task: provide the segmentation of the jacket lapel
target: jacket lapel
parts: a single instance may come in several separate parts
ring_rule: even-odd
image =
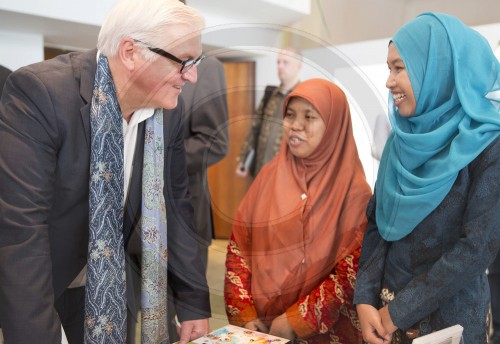
[[[125,205],[123,231],[126,248],[132,232],[137,225],[141,215],[142,183],[142,172],[145,122],[139,124],[138,131],[136,149],[134,154],[132,174],[128,193]],[[90,153],[90,137],[91,133],[90,122],[90,110],[93,92],[95,75],[97,66],[97,50],[95,49],[84,53],[76,54],[72,57],[73,61],[73,71],[75,79],[80,81],[80,94],[83,104],[80,109],[80,113],[88,148]]]
[[[83,105],[80,110],[83,125],[85,132],[85,136],[87,141],[87,145],[90,150],[90,109],[92,98],[95,76],[97,65],[97,50],[96,49],[77,55],[75,55],[73,63],[73,71],[75,79],[80,81],[80,94],[82,99]]]
[[[125,204],[123,232],[125,244],[125,248],[127,248],[133,230],[135,229],[139,222],[141,214],[142,186],[142,173],[144,150],[145,128],[145,120],[138,125],[137,139],[133,162],[132,174],[130,179],[128,193]]]

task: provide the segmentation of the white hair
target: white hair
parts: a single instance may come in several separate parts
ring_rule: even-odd
[[[165,30],[167,26],[174,24],[179,24],[190,25],[193,29],[193,34],[200,34],[205,25],[204,19],[198,11],[191,7],[185,5],[181,2],[177,0],[118,0],[106,17],[100,31],[97,44],[97,47],[105,56],[112,57],[116,55],[121,40],[127,37],[156,46],[164,46],[168,39],[165,35]]]

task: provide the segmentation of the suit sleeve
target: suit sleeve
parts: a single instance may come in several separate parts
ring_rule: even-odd
[[[168,271],[168,282],[172,290],[177,314],[181,321],[189,320],[202,319],[210,317],[209,291],[205,275],[205,271],[200,257],[199,246],[193,223],[193,209],[188,188],[188,178],[186,166],[186,157],[181,119],[182,105],[176,109],[166,113],[164,120],[170,139],[166,144],[165,171],[165,181],[164,190],[167,208]]]
[[[191,108],[186,110],[190,112],[188,127],[189,136],[185,140],[185,146],[187,154],[187,167],[189,176],[195,174],[223,159],[228,154],[228,109],[226,92],[227,88],[225,74],[222,64],[216,60],[203,72],[195,86],[192,95]]]
[[[52,277],[52,263],[49,244],[48,217],[52,202],[57,158],[57,140],[58,132],[51,97],[46,87],[35,74],[26,69],[22,69],[12,74],[5,86],[0,107],[0,309],[0,319],[6,343],[56,343],[61,341],[60,323],[54,307],[54,295]]]
[[[367,210],[368,225],[363,239],[356,284],[354,296],[354,304],[368,304],[378,308],[380,300],[379,295],[382,288],[382,283],[383,273],[385,266],[385,259],[390,243],[386,242],[380,235],[376,223],[375,213],[376,203],[375,195],[373,195],[368,205]]]

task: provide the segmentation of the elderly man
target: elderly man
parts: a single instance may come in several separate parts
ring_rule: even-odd
[[[207,333],[210,314],[209,294],[192,221],[193,211],[190,201],[181,116],[184,107],[178,98],[184,84],[197,80],[197,65],[202,59],[200,36],[204,21],[197,11],[175,0],[122,0],[116,4],[106,18],[99,35],[97,50],[70,54],[22,68],[12,74],[5,87],[0,109],[0,316],[6,343],[60,343],[62,325],[70,343],[133,343],[137,314],[141,314],[141,343],[168,343],[167,302],[167,282],[175,295],[181,344]]]

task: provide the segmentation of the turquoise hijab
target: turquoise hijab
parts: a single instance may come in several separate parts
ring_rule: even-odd
[[[389,99],[389,116],[393,130],[388,139],[381,160],[376,186],[376,218],[380,234],[386,241],[396,241],[406,236],[441,203],[452,187],[460,171],[478,156],[500,133],[500,65],[484,37],[452,16],[442,14],[424,13],[401,28],[392,39],[406,67],[416,100],[415,116],[405,118],[400,116],[391,95]]]

